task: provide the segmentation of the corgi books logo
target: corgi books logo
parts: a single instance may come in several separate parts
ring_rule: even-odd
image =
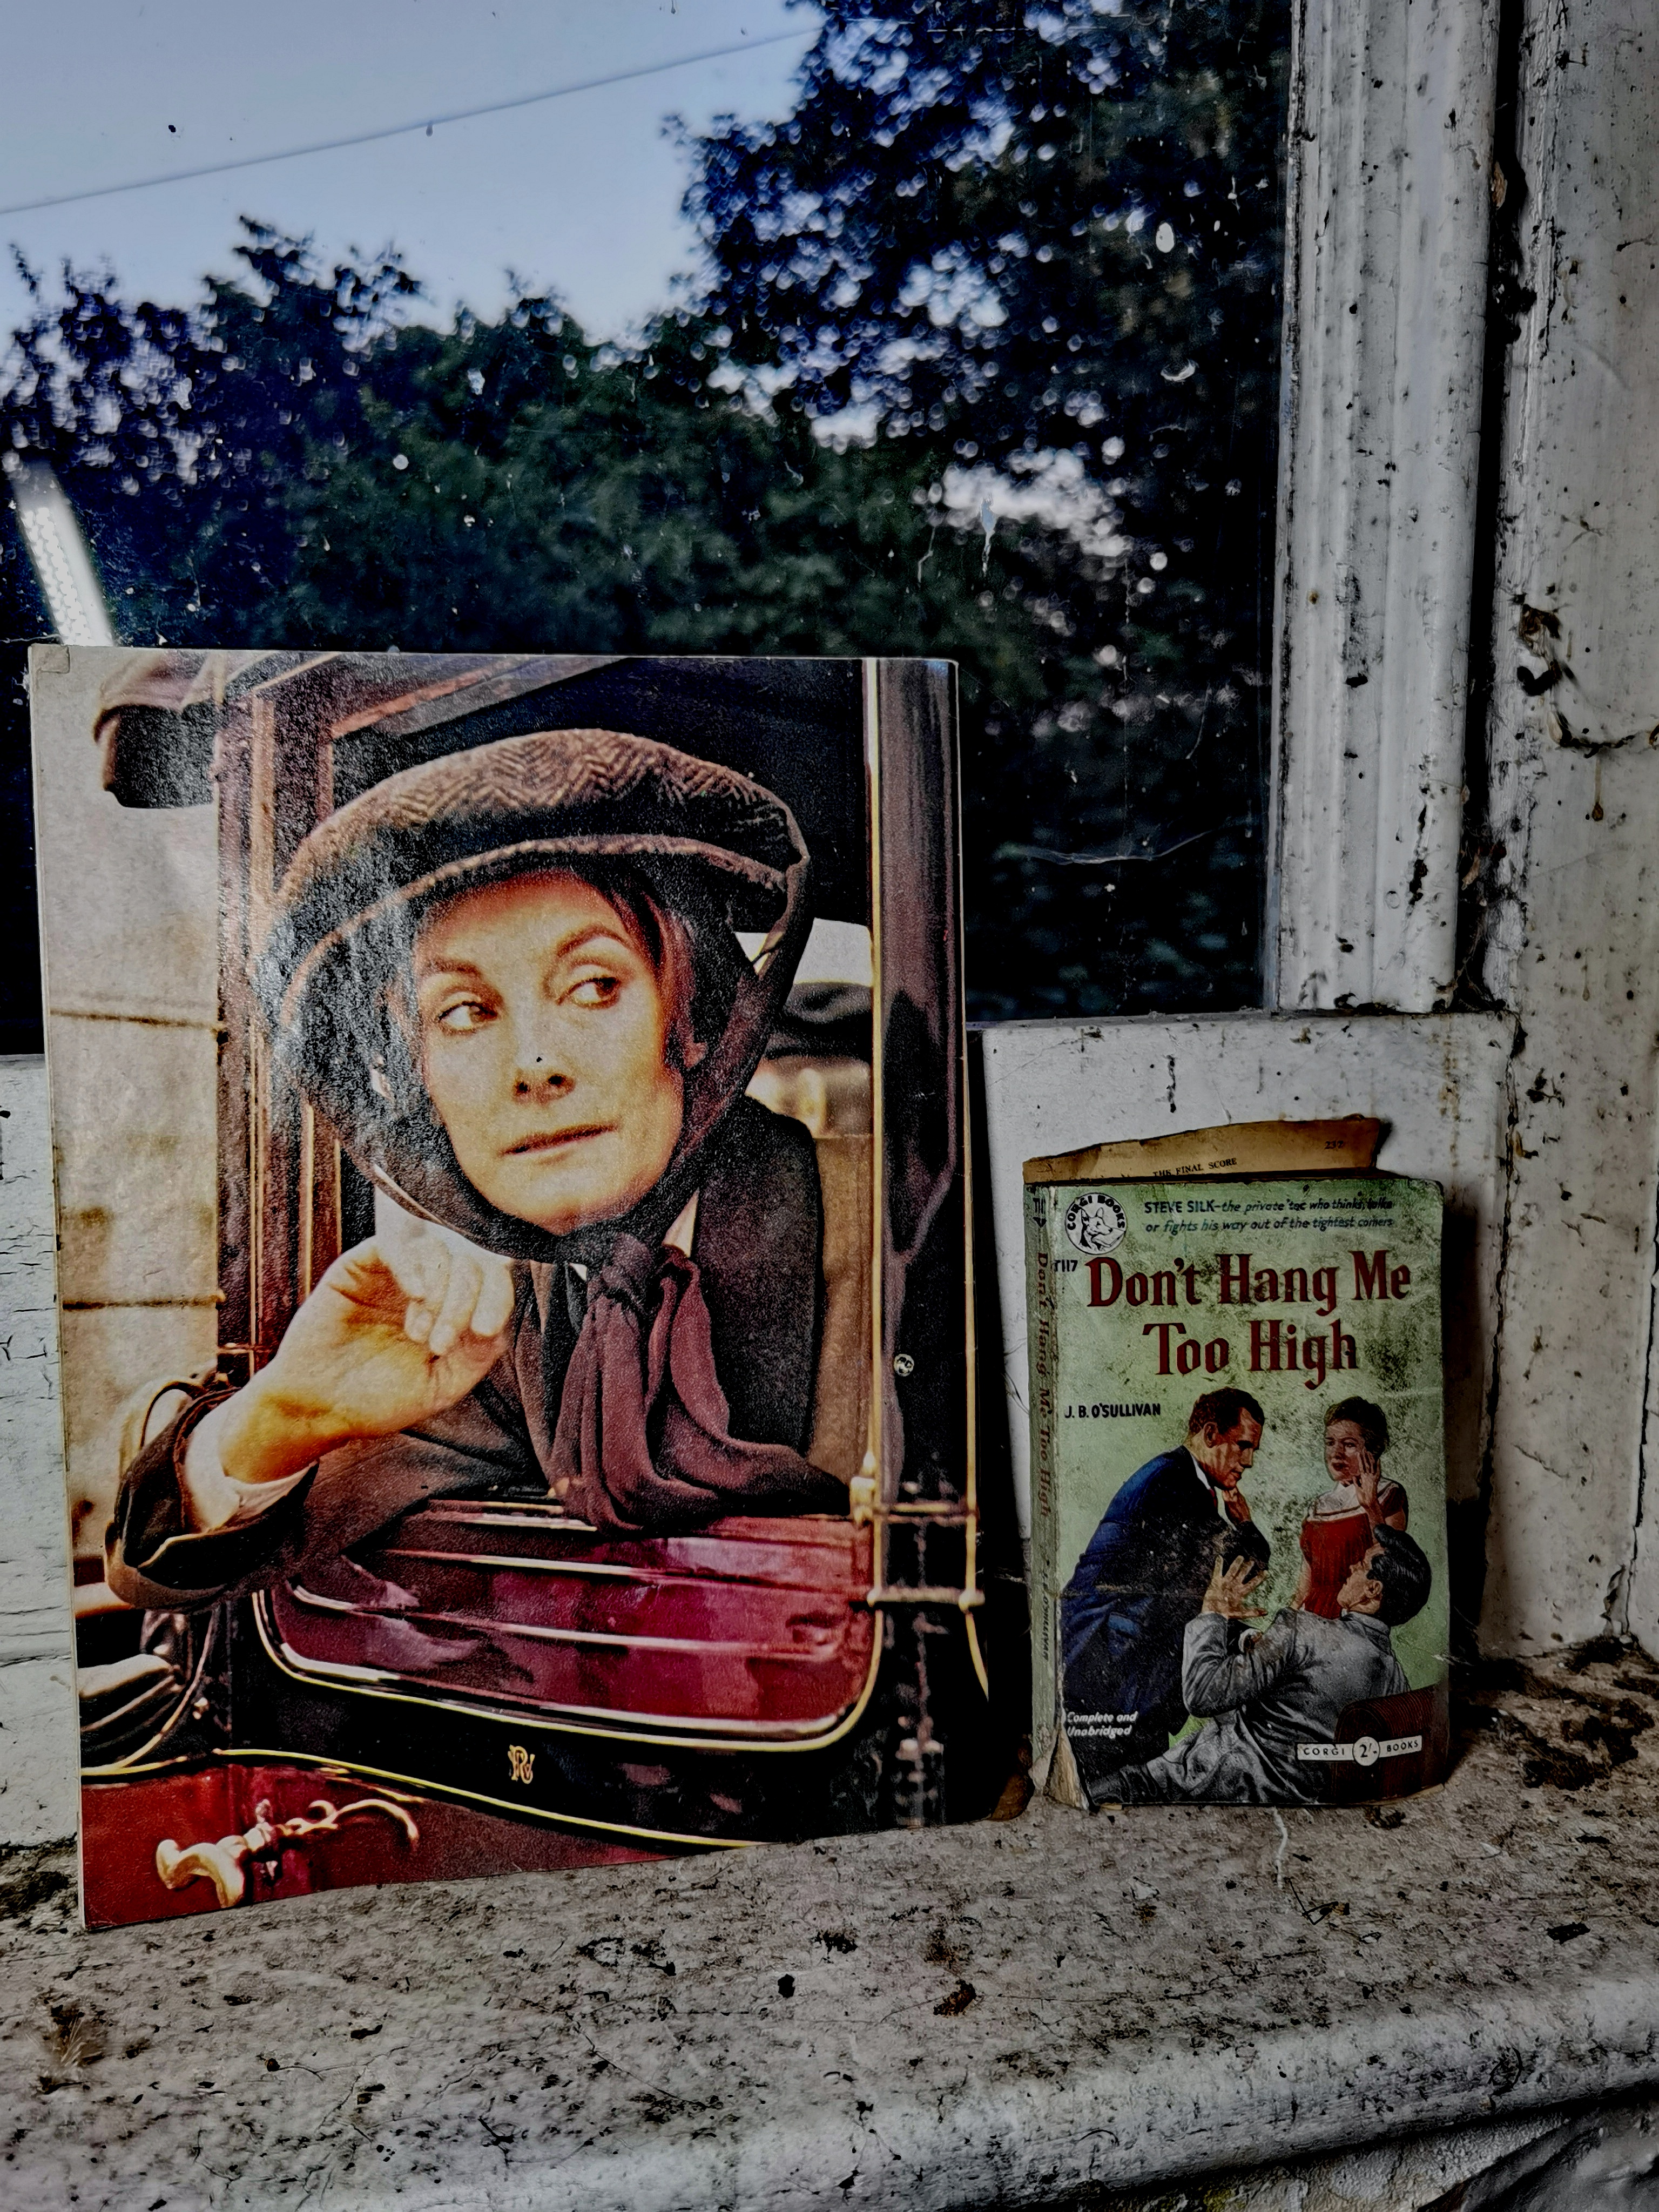
[[[1127,1219],[1119,1201],[1108,1193],[1097,1191],[1081,1194],[1070,1203],[1063,1222],[1066,1237],[1076,1249],[1086,1255],[1099,1255],[1111,1252],[1127,1235]]]

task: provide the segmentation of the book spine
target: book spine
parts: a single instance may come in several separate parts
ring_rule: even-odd
[[[1032,1491],[1033,1702],[1032,1777],[1039,1790],[1046,1783],[1058,1733],[1059,1638],[1055,1507],[1055,1394],[1058,1376],[1057,1306],[1054,1257],[1049,1239],[1050,1193],[1040,1185],[1026,1191],[1028,1291],[1029,1396]]]

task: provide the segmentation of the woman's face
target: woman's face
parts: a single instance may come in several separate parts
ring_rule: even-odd
[[[602,894],[574,876],[552,872],[521,876],[455,897],[429,915],[416,943],[414,976],[420,1060],[429,1095],[467,1180],[497,1209],[558,1235],[628,1212],[662,1177],[683,1126],[683,1080],[665,1058],[670,1013],[658,972],[628,925]]]
[[[1324,1454],[1326,1465],[1337,1484],[1358,1483],[1362,1471],[1362,1457],[1366,1449],[1362,1431],[1356,1422],[1344,1419],[1329,1423],[1325,1431]]]

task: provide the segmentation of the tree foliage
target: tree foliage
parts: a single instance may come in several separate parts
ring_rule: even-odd
[[[188,309],[125,299],[112,279],[72,274],[17,334],[0,398],[10,443],[51,459],[91,536],[124,637],[198,645],[942,654],[963,670],[969,999],[986,1016],[1236,1004],[1253,998],[1275,386],[1283,12],[1274,0],[990,9],[981,0],[896,0],[875,21],[851,0],[828,0],[793,116],[773,129],[727,127],[695,145],[692,196],[714,275],[627,346],[596,346],[552,299],[521,295],[497,319],[422,319],[418,285],[395,256],[322,266],[306,243],[249,223],[237,273]],[[10,637],[40,626],[15,543],[0,570]]]
[[[1060,963],[1068,1006],[1235,1003],[1251,996],[1269,639],[1287,18],[1279,0],[1182,0],[1109,7],[1102,0],[1043,0],[1029,10],[965,0],[895,0],[873,18],[863,0],[823,0],[826,29],[805,63],[801,98],[780,125],[728,128],[707,144],[693,203],[718,269],[712,304],[731,323],[737,350],[815,416],[855,410],[960,481],[1012,480],[1071,516],[1093,604],[1055,609],[1044,648],[1066,663],[1063,706],[1032,721],[990,690],[969,730],[978,746],[968,830],[983,916],[1019,916],[1022,955],[1038,948]],[[1054,862],[1047,854],[1166,852],[1194,832],[1206,837],[1163,867],[1142,860],[1112,872]],[[1008,1000],[1030,999],[986,946],[980,987]]]

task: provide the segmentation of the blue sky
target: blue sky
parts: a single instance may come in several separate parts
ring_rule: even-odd
[[[672,275],[693,264],[696,243],[678,212],[687,167],[662,122],[676,112],[695,131],[725,112],[751,118],[786,115],[793,104],[792,78],[817,21],[813,9],[766,0],[57,0],[58,4],[9,12],[7,128],[0,137],[0,207],[382,127],[726,46],[754,46],[734,56],[366,146],[0,217],[0,329],[10,329],[27,302],[8,250],[15,245],[51,276],[65,256],[81,268],[111,264],[126,291],[177,303],[195,297],[204,271],[228,272],[237,217],[245,213],[314,238],[324,254],[397,244],[443,314],[459,301],[489,313],[506,295],[508,270],[557,291],[593,335],[619,335],[665,299]]]

